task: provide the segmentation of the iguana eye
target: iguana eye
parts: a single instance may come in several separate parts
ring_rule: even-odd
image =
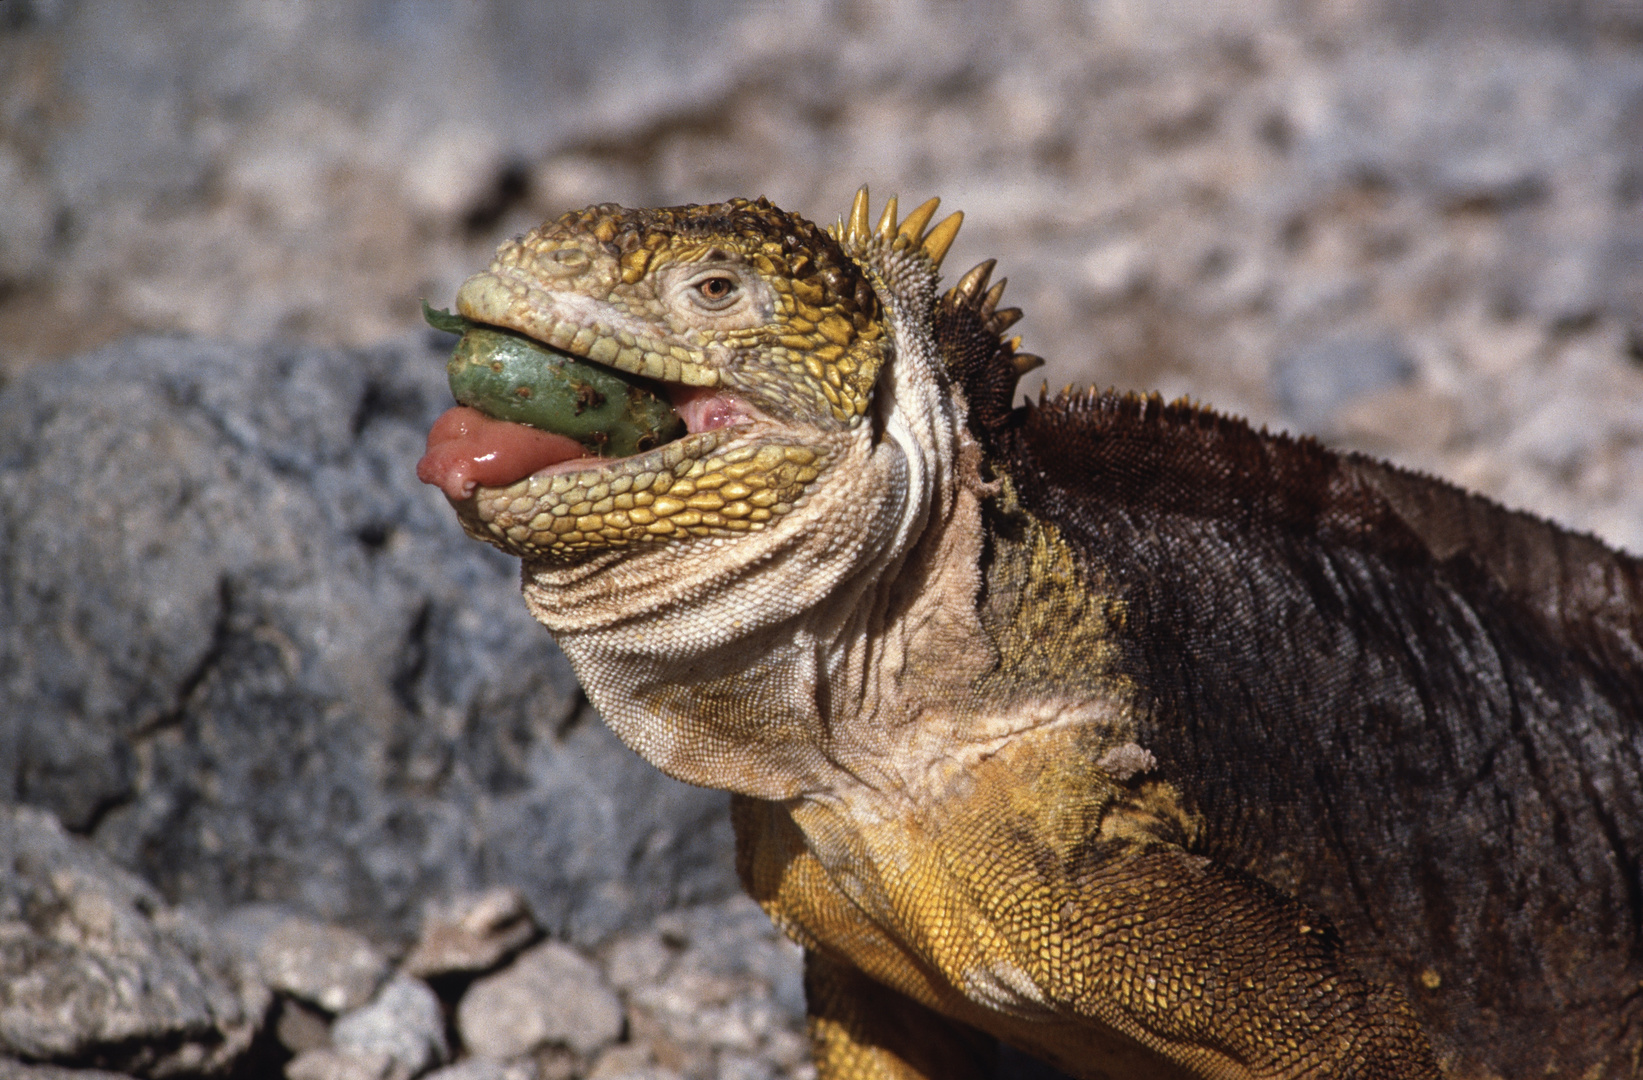
[[[691,283],[690,287],[693,291],[700,306],[713,311],[723,310],[733,304],[741,294],[741,287],[736,278],[727,274],[718,273],[705,276]]]

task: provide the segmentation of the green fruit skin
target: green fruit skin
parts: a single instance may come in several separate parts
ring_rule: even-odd
[[[666,400],[620,372],[575,359],[512,332],[469,323],[447,365],[450,389],[458,402],[496,418],[571,437],[598,456],[623,457],[648,450],[685,434],[684,424]]]

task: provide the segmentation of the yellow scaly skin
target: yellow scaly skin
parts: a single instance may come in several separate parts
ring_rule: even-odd
[[[1136,742],[1128,685],[1106,663],[1125,613],[1075,561],[1058,534],[1017,506],[1009,482],[987,479],[930,333],[938,267],[959,226],[957,214],[930,231],[935,199],[899,223],[894,199],[873,227],[864,190],[831,235],[762,201],[651,211],[602,206],[564,217],[502,247],[495,262],[458,293],[461,313],[629,372],[730,395],[742,420],[626,460],[479,491],[457,509],[469,533],[523,558],[526,602],[568,654],[593,702],[627,744],[674,778],[734,792],[740,872],[750,892],[807,952],[807,987],[819,1072],[826,1079],[984,1076],[990,1035],[1040,1056],[1077,1077],[1436,1076],[1429,1050],[1397,994],[1369,985],[1327,949],[1302,908],[1190,851],[1199,826]]]

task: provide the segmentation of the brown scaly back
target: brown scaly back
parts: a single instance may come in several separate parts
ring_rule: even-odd
[[[969,425],[990,460],[1018,478],[1042,481],[1076,499],[1097,491],[1107,507],[1141,506],[1207,520],[1240,521],[1314,534],[1328,542],[1367,545],[1406,557],[1471,560],[1500,588],[1531,608],[1560,640],[1596,649],[1616,668],[1643,669],[1643,562],[1600,543],[1438,480],[1359,455],[1332,451],[1310,438],[1273,434],[1184,400],[1166,404],[1158,395],[1072,390],[1017,406],[1013,403],[1020,378],[1043,363],[1039,356],[1019,351],[1020,337],[1004,335],[1023,315],[1019,308],[998,308],[1006,280],[989,285],[994,259],[975,266],[938,300],[933,321],[942,356],[969,405]]]
[[[1617,670],[1643,670],[1643,562],[1599,542],[1438,480],[1356,454],[1334,452],[1310,438],[1271,433],[1183,400],[1167,404],[1159,397],[1089,391],[1045,398],[1016,410],[994,429],[1007,470],[1087,504],[1096,491],[1103,509],[1226,523],[1314,538],[1322,544],[1369,551],[1388,559],[1440,564],[1466,562],[1544,622],[1543,631],[1566,647],[1594,649]]]

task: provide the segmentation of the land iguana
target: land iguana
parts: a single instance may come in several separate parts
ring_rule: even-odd
[[[591,700],[625,743],[674,778],[730,791],[744,886],[804,951],[809,1026],[821,1078],[983,1077],[1000,1041],[1080,1077],[1609,1077],[1638,1075],[1643,1042],[1643,562],[1432,479],[1156,396],[1071,391],[1015,405],[1016,382],[1038,359],[1021,352],[988,261],[938,293],[938,270],[961,218],[932,227],[935,199],[900,220],[894,198],[874,224],[865,192],[830,231],[761,200],[639,211],[607,204],[568,214],[508,243],[457,295],[460,315],[660,385],[688,428],[680,439],[620,460],[464,408],[441,418],[419,473],[445,490],[467,532],[521,558],[525,601],[569,656]]]

